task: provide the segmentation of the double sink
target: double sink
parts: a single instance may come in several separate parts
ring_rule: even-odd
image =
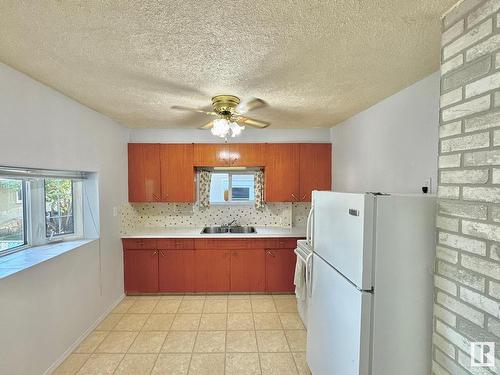
[[[204,234],[223,234],[227,233],[242,234],[248,234],[257,233],[256,228],[252,226],[211,226],[209,227],[204,227],[201,233]]]

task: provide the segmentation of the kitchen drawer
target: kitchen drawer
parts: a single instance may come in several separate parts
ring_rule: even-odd
[[[229,249],[233,250],[242,249],[247,249],[249,246],[249,239],[236,239],[228,238],[208,239],[205,238],[201,239],[195,239],[195,249]]]
[[[129,250],[143,250],[141,249],[147,250],[156,249],[157,247],[157,240],[155,239],[122,239],[124,249]]]
[[[169,238],[165,238],[163,239],[158,239],[157,242],[157,248],[160,249],[169,249],[180,250],[185,249],[190,250],[194,249],[194,239],[189,239]]]
[[[251,242],[250,247],[255,248],[284,249],[288,249],[297,247],[297,240],[301,238],[265,238],[263,239],[256,239],[250,240]]]

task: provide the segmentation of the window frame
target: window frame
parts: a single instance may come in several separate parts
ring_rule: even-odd
[[[222,202],[210,202],[210,206],[253,206],[255,203],[255,199],[246,201],[242,200],[236,200],[236,201],[232,199],[232,175],[240,175],[245,174],[254,176],[254,182],[255,180],[255,175],[259,170],[248,169],[242,170],[224,170],[220,169],[211,171],[212,174],[228,174],[228,201]],[[199,195],[199,183],[198,185],[197,191]]]
[[[30,243],[31,232],[28,225],[29,217],[29,198],[27,194],[28,190],[26,186],[27,186],[27,182],[25,179],[18,177],[0,176],[0,179],[5,179],[16,180],[21,181],[21,185],[23,210],[23,244],[4,250],[0,250],[0,258],[7,255],[12,254],[16,252],[24,250],[30,247]],[[16,203],[22,203],[17,201],[17,192],[16,194]]]
[[[14,175],[12,176],[0,174],[0,179],[7,179],[18,180],[22,182],[23,196],[23,216],[24,244],[5,250],[0,250],[0,258],[4,256],[24,250],[35,246],[46,245],[52,243],[58,243],[62,241],[70,241],[84,239],[84,233],[84,183],[83,179],[62,176],[60,177],[54,176],[24,177]],[[73,233],[59,234],[51,237],[46,235],[46,220],[45,179],[49,178],[66,179],[72,180],[72,195]]]

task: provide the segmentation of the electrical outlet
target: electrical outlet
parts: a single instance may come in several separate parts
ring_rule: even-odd
[[[431,179],[430,177],[425,180],[424,181],[422,187],[426,187],[427,189],[427,193],[432,193],[432,177]]]
[[[113,217],[117,217],[118,215],[118,207],[114,206],[113,209]]]

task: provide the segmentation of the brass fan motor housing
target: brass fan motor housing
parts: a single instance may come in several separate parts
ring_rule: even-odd
[[[231,95],[217,95],[212,98],[212,104],[214,111],[220,115],[225,117],[229,117],[235,112],[236,108],[240,103],[240,99],[238,97]]]

